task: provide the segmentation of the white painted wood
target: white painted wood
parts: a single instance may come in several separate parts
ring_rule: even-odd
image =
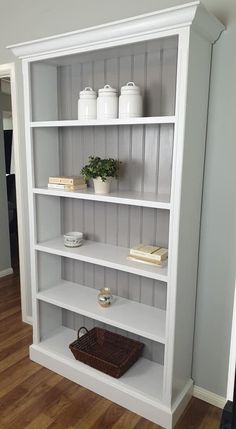
[[[35,210],[35,200],[32,191],[33,186],[35,186],[34,165],[32,139],[32,131],[29,125],[32,117],[31,102],[31,91],[30,68],[29,64],[26,60],[22,65],[24,86],[25,129],[26,149],[27,168],[28,184],[28,194],[29,216],[30,247],[30,267],[31,281],[32,305],[33,327],[33,340],[36,345],[40,340],[40,335],[39,312],[38,305],[36,299],[36,293],[38,286],[38,278],[36,253],[33,246],[37,239],[36,215]]]
[[[7,276],[13,273],[13,271],[12,267],[10,267],[6,269],[0,271],[0,278]]]
[[[61,280],[62,274],[62,267],[61,260],[58,256],[52,255],[49,258],[47,254],[41,252],[37,254],[38,270],[38,287],[36,291],[36,292],[45,290],[58,284]]]
[[[64,246],[64,240],[61,236],[45,242],[35,244],[34,248],[39,251],[79,260],[118,270],[127,272],[162,281],[167,282],[168,280],[168,267],[157,267],[127,260],[128,250],[127,248],[114,246],[102,243],[85,240],[82,246],[77,248],[68,248]]]
[[[187,80],[184,79],[184,73],[180,75],[182,79],[182,94],[187,94],[185,110],[179,119],[179,124],[184,133],[184,143],[182,157],[180,148],[182,144],[180,139],[177,140],[178,151],[177,156],[183,158],[176,162],[182,162],[181,172],[182,178],[178,189],[174,190],[181,193],[175,199],[180,201],[179,221],[176,227],[179,236],[175,243],[169,244],[173,250],[178,242],[177,254],[178,272],[176,278],[177,282],[176,295],[176,311],[174,324],[175,328],[175,347],[173,359],[173,396],[180,391],[191,377],[192,363],[192,355],[188,353],[193,347],[193,340],[196,292],[197,283],[198,255],[202,193],[205,148],[210,70],[211,60],[211,44],[196,33],[191,30],[189,42],[189,52],[182,61],[184,67],[185,61],[188,65]],[[176,208],[173,221],[174,223],[178,217],[178,212]],[[191,245],[191,252],[185,250]],[[177,186],[179,178],[174,178]],[[179,137],[181,132],[179,127]],[[181,110],[180,106],[179,115]]]
[[[214,406],[219,408],[223,409],[226,403],[226,398],[223,397],[207,390],[195,385],[194,384],[193,391],[193,396]]]
[[[184,143],[184,126],[187,79],[187,71],[189,48],[189,43],[190,31],[187,27],[186,29],[181,30],[179,37],[178,62],[177,69],[176,104],[176,115],[178,119],[176,124],[174,136],[174,145],[171,194],[170,229],[169,234],[169,276],[171,280],[171,288],[167,292],[167,309],[166,330],[168,337],[173,339],[167,343],[165,350],[165,364],[164,371],[163,392],[166,403],[171,404],[172,400],[173,378],[173,368],[175,344],[173,340],[175,333],[176,301],[177,286],[178,258],[179,234],[180,209],[181,195],[182,174]]]
[[[20,275],[21,304],[22,317],[23,321],[27,322],[28,313],[27,296],[29,293],[30,286],[27,277],[27,260],[25,249],[25,239],[26,233],[24,213],[24,200],[23,196],[24,188],[22,182],[22,173],[21,169],[22,165],[22,153],[20,145],[19,132],[19,127],[18,101],[18,96],[15,72],[15,63],[0,64],[0,78],[6,77],[10,77],[11,98],[12,110],[12,116],[14,135],[14,153],[15,171],[16,189],[17,209],[18,239],[19,253]]]
[[[234,303],[232,320],[231,337],[230,353],[229,362],[228,376],[227,389],[227,400],[233,401],[234,391],[235,376],[236,364],[236,282],[235,284]]]
[[[52,121],[58,119],[58,105],[57,82],[57,69],[55,66],[43,63],[33,63],[31,66],[31,85],[32,101],[31,99],[32,107],[32,121],[39,121],[46,117],[47,119]]]
[[[112,192],[108,194],[96,194],[93,190],[87,189],[86,191],[76,192],[71,192],[57,189],[39,188],[34,188],[33,191],[36,194],[71,198],[94,201],[98,201],[117,204],[122,204],[127,205],[147,207],[161,209],[166,210],[170,210],[170,204],[168,195],[158,195],[154,193],[123,192],[123,191],[116,192]]]
[[[163,367],[155,363],[142,358],[123,376],[119,379],[115,379],[92,368],[80,362],[75,360],[68,346],[72,342],[76,339],[76,331],[66,328],[62,328],[55,332],[53,336],[42,342],[38,345],[31,345],[30,352],[31,359],[68,378],[79,383],[103,396],[108,397],[113,401],[134,411],[146,417],[151,416],[152,420],[158,422],[167,428],[171,428],[171,422],[170,411],[162,402],[162,387]]]
[[[45,177],[48,182],[48,177],[53,175],[58,176],[60,173],[59,137],[57,128],[40,128],[33,131],[33,147],[34,169],[34,186],[45,186]],[[47,156],[44,155],[47,153]]]
[[[38,293],[37,296],[38,299],[58,306],[85,316],[134,333],[141,336],[160,342],[164,344],[166,340],[165,335],[165,322],[166,312],[157,308],[135,302],[114,295],[114,302],[110,307],[105,309],[100,306],[97,301],[97,290],[66,281],[61,281],[56,286]]]
[[[56,331],[54,330],[60,329],[60,328],[62,324],[62,312],[60,308],[55,306],[51,306],[50,304],[46,303],[39,302],[38,308],[39,318],[39,338],[40,342],[50,337]]]
[[[212,43],[217,39],[220,33],[224,28],[222,24],[213,16],[209,14],[202,4],[198,0],[191,3],[138,16],[102,25],[51,37],[9,46],[15,55],[21,58],[29,57],[34,58],[44,55],[55,56],[64,53],[70,54],[73,52],[94,50],[102,47],[119,45],[132,43],[149,38],[160,37],[162,32],[168,32],[192,25],[195,31],[199,32]]]
[[[193,382],[192,380],[188,380],[188,381],[181,391],[180,393],[175,399],[172,405],[172,428],[174,427],[186,408],[192,397],[193,389]]]
[[[211,43],[219,36],[224,27],[196,1],[190,4],[101,26],[12,47],[16,54],[24,57],[27,154],[29,169],[29,198],[31,229],[31,255],[33,292],[34,344],[31,348],[32,359],[169,429],[173,426],[186,406],[192,394],[191,366],[195,292],[202,177],[207,109],[209,67]],[[104,323],[112,330],[123,328],[125,335],[142,335],[144,325],[145,360],[141,360],[121,379],[116,381],[75,361],[67,347],[76,334],[68,328],[76,328],[86,322],[89,328]],[[47,169],[53,156],[52,146],[49,151],[42,143],[42,152],[48,158],[43,166],[43,156],[33,160],[32,147],[41,131],[47,133],[49,146],[53,139],[48,135],[55,130],[58,135],[56,154],[51,164],[63,175],[77,174],[90,154],[117,157],[127,165],[122,172],[120,180],[113,184],[112,193],[106,196],[97,196],[91,191],[68,194],[63,191],[45,189],[49,173]],[[82,122],[76,120],[76,91],[85,86],[101,87],[107,79],[118,88],[127,80],[136,80],[145,94],[146,114],[155,115],[167,114],[172,116],[153,116],[128,120],[96,121]],[[53,100],[46,96],[47,108],[39,121],[32,121],[29,64],[38,65],[40,61],[44,74],[48,72],[53,82]],[[169,267],[159,268],[127,261],[128,248],[136,242],[160,242],[169,247]],[[89,302],[89,295],[96,297],[97,289],[111,284],[123,305],[109,308],[111,316],[101,316],[102,312]],[[43,241],[58,234],[59,228],[62,232],[73,229],[83,230],[91,239],[78,249],[65,249],[62,236]],[[165,314],[165,335],[158,322],[160,314]],[[37,109],[43,113],[43,104],[40,93]],[[33,89],[33,98],[42,84],[40,80]],[[46,203],[39,209],[34,203],[45,199]],[[163,288],[156,288],[157,280],[163,282]],[[46,279],[44,269],[53,271]],[[43,209],[51,214],[48,218],[42,214]],[[164,363],[159,367],[150,358]],[[70,283],[61,283],[61,277]],[[40,180],[35,182],[36,171]],[[141,327],[142,316],[146,320]],[[131,311],[124,313],[126,306]],[[57,219],[53,226],[53,215]],[[81,295],[83,288],[88,292]],[[138,282],[133,274],[140,277]]]
[[[114,119],[100,120],[73,120],[37,121],[31,122],[30,126],[33,128],[58,127],[80,127],[97,126],[128,125],[151,124],[175,124],[175,116],[161,116],[157,117],[153,116],[153,117],[128,118],[119,119],[121,118]]]

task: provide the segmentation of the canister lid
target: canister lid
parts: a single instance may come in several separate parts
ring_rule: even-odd
[[[80,91],[80,98],[86,98],[95,99],[97,96],[96,92],[90,87],[86,87],[84,90]]]
[[[116,95],[117,93],[117,89],[111,87],[110,85],[106,84],[103,88],[99,89],[98,93],[100,94],[98,95]]]
[[[128,82],[127,84],[122,87],[121,88],[121,94],[136,94],[140,95],[140,87],[139,87],[133,82]]]

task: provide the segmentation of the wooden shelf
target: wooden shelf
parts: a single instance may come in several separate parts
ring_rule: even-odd
[[[170,202],[169,196],[163,194],[158,196],[157,194],[153,193],[124,192],[123,191],[108,193],[110,194],[97,194],[92,190],[88,189],[84,191],[76,192],[72,192],[66,191],[59,189],[52,189],[45,187],[38,188],[34,188],[32,193],[36,194],[54,196],[80,199],[112,203],[153,208],[161,209],[170,210]]]
[[[82,246],[77,248],[68,248],[64,246],[63,236],[58,237],[35,245],[36,250],[82,261],[130,273],[166,282],[168,281],[168,267],[157,267],[127,260],[128,250],[127,248],[86,240]]]
[[[123,119],[117,118],[118,119],[96,120],[98,119],[92,120],[66,120],[44,121],[39,121],[31,122],[30,125],[32,128],[43,127],[73,127],[96,126],[126,125],[155,124],[174,124],[176,119],[175,120],[175,116],[152,116],[154,117],[149,117],[127,118]]]
[[[114,303],[108,308],[103,308],[98,304],[97,299],[98,290],[62,280],[58,285],[47,290],[42,291],[37,294],[38,299],[82,315],[108,324],[164,344],[165,342],[165,334],[166,312],[157,308],[119,297],[114,297]]]
[[[57,367],[57,372],[61,372],[68,378],[81,382],[81,377],[87,380],[81,384],[91,388],[88,384],[91,376],[91,386],[99,388],[98,384],[105,384],[106,392],[111,391],[111,395],[114,388],[123,393],[125,392],[131,394],[140,395],[144,396],[145,401],[149,400],[157,402],[162,400],[163,376],[163,366],[154,362],[141,358],[119,379],[115,379],[80,362],[76,361],[68,346],[77,338],[77,332],[71,329],[62,327],[56,331],[47,339],[36,345],[31,346],[30,354],[32,359],[42,363],[46,367],[50,368],[50,361],[54,366],[53,370]]]

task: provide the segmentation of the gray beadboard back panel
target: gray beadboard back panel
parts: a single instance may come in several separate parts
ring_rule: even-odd
[[[113,157],[121,161],[120,176],[118,181],[114,180],[112,183],[112,191],[118,190],[122,191],[145,192],[156,193],[157,197],[161,194],[167,194],[170,198],[173,149],[173,137],[174,127],[170,124],[165,124],[161,125],[138,125],[134,126],[94,127],[75,128],[71,127],[60,129],[60,173],[64,175],[76,175],[80,174],[81,169],[88,161],[90,155],[105,157]],[[48,178],[45,174],[45,186],[47,183]]]
[[[117,89],[119,95],[121,87],[130,81],[134,81],[141,89],[144,103],[144,116],[174,115],[175,109],[176,76],[177,62],[177,37],[171,37],[160,40],[155,40],[147,42],[91,52],[89,56],[84,53],[62,58],[58,64],[57,59],[38,62],[31,65],[32,111],[32,121],[78,119],[78,104],[79,92],[88,86],[92,87],[97,91],[105,85],[109,84]]]
[[[145,345],[143,353],[143,357],[156,362],[163,365],[164,363],[164,345],[134,334],[117,328],[103,323],[98,321],[94,321],[93,319],[82,316],[63,309],[62,312],[62,324],[67,327],[77,330],[81,327],[84,326],[89,330],[95,327],[100,327],[108,330],[122,335],[129,338],[140,341]]]
[[[173,140],[174,126],[170,124],[161,125],[109,126],[86,127],[82,128],[71,127],[59,129],[55,128],[41,128],[33,130],[34,142],[33,146],[35,157],[34,174],[36,187],[47,186],[49,175],[79,175],[82,167],[87,163],[90,155],[115,158],[121,160],[120,175],[119,180],[113,180],[111,190],[116,191],[150,192],[155,193],[157,197],[164,194],[170,197],[173,151]],[[47,148],[47,157],[45,157],[45,148]]]
[[[62,232],[65,233],[69,231],[80,231],[84,233],[86,239],[115,245],[125,247],[131,247],[140,243],[157,244],[167,248],[168,244],[169,220],[169,211],[143,207],[120,205],[109,203],[97,202],[66,198],[61,198],[62,220]]]
[[[175,110],[176,69],[177,65],[177,37],[170,38],[116,48],[102,50],[98,52],[91,53],[89,58],[85,53],[64,58],[62,65],[58,65],[58,89],[59,119],[77,119],[77,104],[80,91],[89,86],[97,91],[106,84],[109,84],[118,90],[129,81],[134,81],[141,89],[144,101],[144,116],[173,115]]]
[[[65,280],[83,285],[89,287],[97,289],[104,287],[110,287],[115,295],[161,309],[166,310],[166,283],[159,281],[107,268],[102,267],[84,262],[71,260],[66,258],[61,258],[62,278]],[[51,262],[54,262],[53,257]]]

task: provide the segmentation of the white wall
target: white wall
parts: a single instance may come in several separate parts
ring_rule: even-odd
[[[234,213],[235,193],[235,168],[234,163],[236,158],[235,129],[236,83],[236,59],[234,42],[236,38],[236,0],[204,0],[203,3],[229,27],[214,48],[209,123],[206,158],[199,273],[197,309],[193,374],[197,385],[221,395],[226,395],[228,360],[230,341],[230,324],[232,313],[232,303],[235,269],[235,217]],[[0,26],[0,63],[17,61],[4,47],[7,45],[107,22],[187,2],[179,0],[122,0],[118,2],[110,0],[89,0],[85,2],[80,0],[69,0],[65,2],[54,0],[37,2],[12,0],[1,5]],[[16,62],[19,96],[23,175],[23,183],[26,187],[24,136],[23,132],[22,93],[22,81],[20,65]],[[25,213],[26,225],[27,227],[27,213]],[[14,4],[14,15],[12,11],[12,4]],[[30,283],[28,278],[28,288]]]

